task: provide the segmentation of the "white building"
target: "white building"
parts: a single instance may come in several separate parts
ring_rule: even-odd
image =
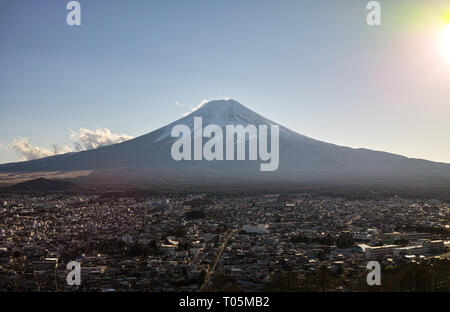
[[[387,255],[393,255],[393,249],[399,247],[396,245],[385,245],[381,246],[369,246],[365,247],[365,255],[366,259],[374,259],[383,257]]]
[[[428,252],[428,248],[425,247],[421,245],[417,245],[413,246],[409,246],[396,248],[393,250],[393,255],[399,257],[409,255],[422,255]]]
[[[419,244],[410,246],[395,248],[393,251],[394,256],[398,256],[415,255],[422,255],[427,253],[441,251],[445,249],[444,241],[442,240],[436,240],[432,241],[428,240],[424,240],[422,244]]]
[[[247,233],[251,233],[262,234],[270,233],[268,224],[258,224],[257,226],[245,225],[243,226],[242,230]]]

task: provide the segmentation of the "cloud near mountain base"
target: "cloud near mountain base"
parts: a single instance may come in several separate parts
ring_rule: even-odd
[[[71,131],[70,139],[74,142],[75,147],[75,151],[89,150],[108,145],[119,143],[134,138],[128,135],[122,134],[118,134],[112,133],[109,129],[105,128],[100,128],[93,131],[85,128],[80,128],[80,132]]]
[[[57,154],[56,152],[44,147],[36,146],[30,144],[27,138],[19,138],[14,140],[11,145],[12,149],[20,156],[22,160],[32,160],[50,156]]]
[[[20,138],[14,139],[10,146],[21,158],[21,160],[32,160],[65,153],[76,152],[87,150],[95,149],[99,147],[105,146],[122,142],[133,138],[132,136],[121,134],[112,133],[108,128],[99,128],[95,130],[91,130],[83,128],[80,128],[79,132],[71,130],[70,138],[74,146],[73,148],[66,145],[61,147],[55,143],[52,143],[50,148],[32,145],[27,138],[22,137]]]

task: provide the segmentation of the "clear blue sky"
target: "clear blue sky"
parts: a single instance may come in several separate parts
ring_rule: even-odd
[[[366,23],[366,0],[284,0],[280,1],[254,0],[81,0],[81,27],[66,25],[66,0],[1,0],[0,6],[0,163],[15,161],[20,157],[8,147],[15,138],[24,137],[33,145],[49,147],[51,143],[71,145],[69,129],[105,127],[116,133],[137,136],[158,128],[180,117],[204,99],[233,98],[264,116],[305,135],[332,143],[354,147],[363,147],[438,161],[450,162],[450,67],[438,47],[438,39],[448,20],[449,1],[416,1],[410,0],[382,1],[382,26],[370,28]]]

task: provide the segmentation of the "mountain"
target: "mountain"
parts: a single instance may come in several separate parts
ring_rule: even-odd
[[[73,183],[66,181],[55,180],[51,180],[43,178],[34,179],[29,181],[18,183],[11,186],[0,189],[0,192],[55,192],[74,191],[78,189],[77,185]]]
[[[234,100],[220,100],[209,102],[190,114],[168,125],[142,136],[120,143],[92,150],[54,156],[36,160],[0,165],[0,172],[32,172],[90,170],[95,172],[83,181],[95,184],[104,181],[120,184],[121,182],[131,184],[136,183],[160,185],[199,183],[218,185],[227,181],[231,184],[244,181],[249,183],[265,181],[269,183],[310,183],[314,182],[333,183],[367,183],[375,185],[411,185],[417,187],[432,185],[446,188],[450,187],[450,164],[439,163],[418,159],[413,159],[398,155],[365,149],[355,149],[322,142],[305,136],[290,130],[256,113]],[[194,117],[202,117],[204,127],[214,123],[222,128],[225,135],[225,125],[279,125],[279,169],[271,172],[260,172],[260,160],[220,161],[193,160],[189,161],[174,161],[171,156],[171,146],[178,139],[171,137],[172,128],[177,125],[187,125],[194,134]],[[248,160],[248,145],[246,156]],[[204,138],[203,143],[208,140]]]

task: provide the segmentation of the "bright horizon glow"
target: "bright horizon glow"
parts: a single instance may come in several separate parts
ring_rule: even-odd
[[[445,58],[448,64],[449,63],[450,65],[450,24],[448,24],[445,28],[442,34],[441,44],[442,46],[442,51]]]

